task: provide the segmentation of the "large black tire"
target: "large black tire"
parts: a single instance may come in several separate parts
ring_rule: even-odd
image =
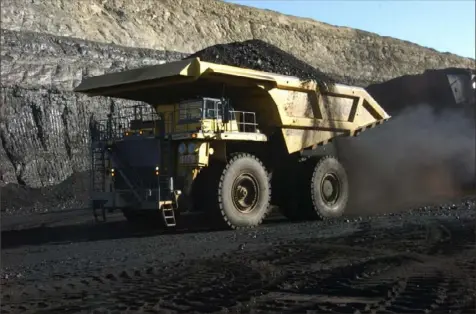
[[[234,229],[251,228],[260,225],[268,213],[270,205],[271,195],[271,189],[270,178],[262,162],[256,157],[250,154],[242,153],[232,154],[230,159],[222,171],[218,183],[217,199],[219,221],[226,227]]]
[[[345,210],[349,196],[349,185],[347,175],[345,169],[335,157],[330,156],[326,156],[319,159],[313,158],[305,158],[296,163],[286,178],[286,182],[281,182],[281,185],[287,185],[287,191],[281,194],[286,197],[280,204],[281,211],[285,217],[292,221],[322,220],[323,219],[341,216]],[[328,175],[332,175],[338,179],[340,191],[339,196],[333,204],[326,203],[321,189],[323,181]]]
[[[311,181],[311,196],[315,217],[319,219],[334,218],[342,216],[347,206],[349,195],[349,186],[347,174],[341,163],[334,156],[325,156],[320,159],[314,168]]]

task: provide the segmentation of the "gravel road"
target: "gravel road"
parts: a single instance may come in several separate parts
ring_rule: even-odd
[[[474,276],[476,264],[475,235],[475,206],[473,200],[451,206],[438,208],[428,208],[396,214],[366,217],[354,217],[325,222],[289,223],[276,215],[261,227],[250,231],[204,231],[193,229],[170,232],[146,229],[133,229],[118,215],[112,215],[106,224],[93,225],[90,213],[84,210],[21,216],[9,216],[2,219],[2,313],[451,313],[475,313],[476,282]]]

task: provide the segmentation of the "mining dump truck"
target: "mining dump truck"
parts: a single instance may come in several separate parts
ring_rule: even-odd
[[[316,150],[340,136],[354,136],[389,119],[388,115],[364,89],[336,84],[324,91],[317,81],[200,61],[199,57],[179,61],[87,78],[74,91],[94,96],[106,96],[137,101],[137,105],[129,108],[111,108],[108,117],[93,128],[91,145],[92,159],[91,201],[95,216],[100,217],[107,211],[119,209],[130,222],[136,220],[140,213],[152,212],[168,227],[179,226],[181,216],[196,214],[208,215],[207,222],[229,228],[247,228],[259,225],[268,213],[271,204],[280,207],[285,215],[292,219],[319,219],[341,216],[345,211],[350,191],[345,168],[336,156],[325,153],[302,158],[305,151]]]

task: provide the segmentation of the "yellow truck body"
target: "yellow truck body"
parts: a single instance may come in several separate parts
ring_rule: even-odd
[[[162,141],[157,145],[161,150],[157,159],[169,158],[167,177],[181,182],[179,188],[170,188],[171,199],[152,199],[159,204],[172,204],[172,212],[180,207],[190,207],[192,203],[201,203],[193,195],[194,183],[202,195],[209,192],[200,190],[206,184],[214,185],[209,198],[216,199],[214,204],[207,203],[208,207],[217,207],[216,211],[229,227],[246,227],[258,225],[267,213],[271,198],[271,185],[282,186],[290,182],[289,175],[298,176],[303,174],[307,179],[300,180],[307,183],[299,197],[310,200],[308,213],[296,216],[317,217],[337,216],[342,213],[347,201],[347,180],[345,171],[334,157],[326,156],[307,162],[305,167],[293,157],[326,144],[339,136],[354,136],[391,118],[364,89],[340,84],[324,86],[312,80],[305,80],[295,77],[201,61],[198,57],[179,61],[87,78],[74,91],[94,96],[106,96],[144,102],[159,118],[148,121],[150,127],[146,133]],[[341,187],[339,203],[333,205],[317,198],[336,192]],[[248,175],[247,187],[226,182],[246,173],[247,169],[253,169]],[[246,211],[239,209],[254,192],[258,200]],[[134,190],[134,185],[125,172],[121,172],[129,189]],[[278,183],[263,179],[265,173],[273,173]],[[136,203],[142,203],[141,191],[132,191],[136,198]],[[165,138],[170,148],[168,152],[162,152]],[[178,199],[188,199],[187,206],[180,205]],[[109,200],[105,201],[110,206],[117,206],[118,202]],[[188,154],[185,147],[192,143],[194,148]],[[318,189],[316,181],[328,182]],[[156,174],[162,173],[163,167],[158,164]],[[163,195],[160,187],[154,187],[159,195]],[[143,134],[143,129],[130,132]],[[202,183],[198,183],[201,176],[205,178]],[[241,203],[234,203],[236,199],[242,199]],[[107,198],[102,190],[101,198]],[[307,177],[310,170],[313,177]],[[287,164],[281,167],[280,162]]]
[[[234,109],[255,112],[261,130],[265,135],[267,130],[277,127],[281,129],[289,153],[293,153],[312,146],[326,143],[339,135],[353,135],[364,129],[375,126],[391,118],[363,88],[337,84],[332,85],[329,91],[321,91],[316,82],[302,80],[296,77],[282,75],[201,61],[198,57],[144,68],[92,77],[82,82],[74,91],[96,96],[107,96],[142,101],[156,107],[158,111],[173,111],[175,105],[170,105],[170,99],[175,101],[188,95],[202,94],[204,90],[218,88],[219,93],[225,85],[226,91],[234,100]],[[166,123],[170,128],[175,126],[174,132],[184,131],[174,122]]]

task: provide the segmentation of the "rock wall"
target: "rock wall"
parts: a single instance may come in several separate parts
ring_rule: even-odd
[[[160,50],[171,50],[192,53],[212,45],[252,39],[260,39],[270,43],[294,55],[326,73],[330,73],[342,77],[349,77],[368,84],[385,81],[398,76],[421,73],[426,69],[454,67],[474,67],[474,60],[425,48],[412,43],[349,28],[333,26],[313,20],[284,15],[275,12],[237,5],[215,0],[163,0],[159,1],[139,0],[83,0],[79,1],[61,0],[3,0],[1,8],[2,28],[20,31],[31,31],[78,38],[106,43],[113,43],[125,46],[149,48]]]
[[[96,75],[151,64],[183,58],[184,54],[143,49],[134,49],[36,33],[3,30],[1,38],[1,81],[0,150],[0,172],[4,182],[22,184],[32,187],[38,187],[59,183],[75,172],[87,170],[89,158],[87,149],[89,138],[89,124],[92,119],[104,119],[112,101],[119,106],[130,105],[132,102],[106,98],[93,98],[73,93],[72,89],[78,84],[84,76]]]

